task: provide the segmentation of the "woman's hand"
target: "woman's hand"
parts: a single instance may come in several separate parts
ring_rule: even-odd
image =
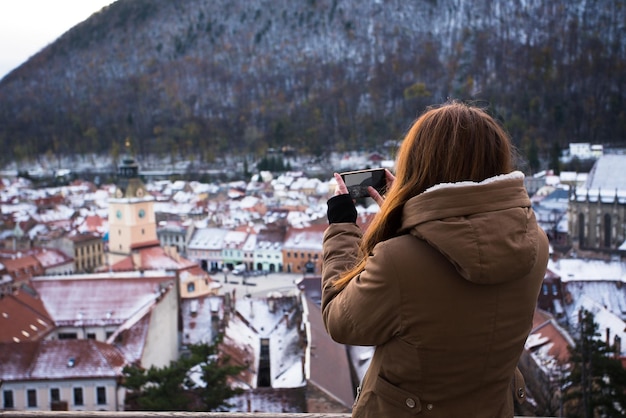
[[[329,224],[338,223],[356,223],[357,219],[357,211],[353,199],[350,198],[347,187],[340,174],[334,172],[334,177],[337,184],[334,194],[335,195],[328,200],[328,206],[327,215]]]
[[[347,186],[346,186],[344,181],[340,174],[336,173],[334,173],[334,177],[336,181],[336,188],[334,194],[335,196],[343,194],[348,194]]]
[[[384,201],[384,197],[379,194],[377,190],[373,187],[369,185],[368,190],[369,194],[372,199],[376,201],[376,202],[381,207]],[[385,169],[386,186],[386,190],[389,190],[395,180],[395,176],[387,169]],[[344,186],[345,188],[345,183]],[[347,188],[346,191],[347,193]]]

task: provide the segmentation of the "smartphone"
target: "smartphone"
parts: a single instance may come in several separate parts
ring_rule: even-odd
[[[386,190],[386,182],[385,169],[381,168],[370,169],[346,172],[340,174],[347,187],[350,196],[354,199],[370,196],[366,187],[371,186],[375,188],[381,196],[383,195]]]

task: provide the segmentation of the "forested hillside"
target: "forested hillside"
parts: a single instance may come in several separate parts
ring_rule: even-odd
[[[453,0],[119,0],[71,30],[0,81],[0,140],[4,147],[0,162],[31,158],[44,153],[61,155],[89,152],[117,154],[126,139],[131,139],[138,154],[176,155],[208,162],[223,153],[263,153],[270,147],[292,146],[299,150],[320,155],[332,150],[379,147],[386,139],[400,139],[408,125],[425,106],[452,98],[488,103],[492,112],[502,119],[518,146],[531,157],[571,142],[626,144],[626,6],[623,0],[493,0],[475,1]]]

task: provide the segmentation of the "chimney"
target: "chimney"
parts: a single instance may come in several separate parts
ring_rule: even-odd
[[[141,256],[140,252],[135,250],[136,251],[133,251],[131,256],[132,258],[132,262],[134,270],[140,270],[142,269],[142,265]]]

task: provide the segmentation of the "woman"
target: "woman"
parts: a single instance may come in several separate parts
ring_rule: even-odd
[[[522,402],[525,388],[516,366],[532,323],[532,318],[548,259],[548,240],[536,221],[521,173],[513,170],[513,147],[503,129],[483,110],[457,102],[449,102],[441,106],[427,110],[411,127],[400,148],[396,163],[396,176],[387,173],[388,191],[384,199],[370,187],[370,195],[382,206],[364,235],[356,223],[356,209],[340,176],[336,174],[337,190],[328,203],[329,226],[324,235],[322,311],[327,331],[334,340],[342,344],[375,346],[374,357],[359,389],[353,409],[353,417],[398,417],[420,415],[432,417],[512,417],[514,396]]]

